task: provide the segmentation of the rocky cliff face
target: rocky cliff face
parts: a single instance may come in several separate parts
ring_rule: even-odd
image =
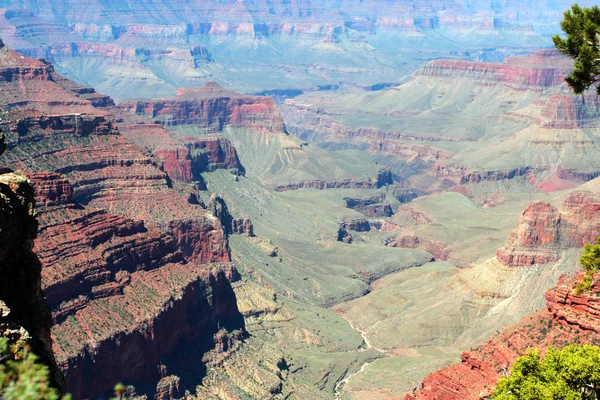
[[[434,61],[419,69],[415,74],[429,77],[448,78],[467,77],[474,80],[491,83],[495,82],[508,84],[517,89],[529,89],[533,87],[544,88],[564,84],[564,78],[570,73],[570,64],[554,50],[543,50],[535,53],[530,57],[524,59],[518,58],[511,58],[502,63],[477,63],[461,61],[446,60]]]
[[[406,396],[404,400],[476,400],[489,396],[498,379],[509,371],[512,363],[529,348],[539,348],[543,351],[550,345],[559,348],[572,343],[589,343],[598,344],[600,340],[600,316],[597,310],[598,299],[594,293],[600,288],[598,281],[599,276],[595,276],[596,282],[590,293],[577,297],[573,293],[575,277],[562,277],[556,289],[547,292],[546,297],[547,308],[524,319],[514,326],[507,327],[482,346],[474,350],[463,353],[459,364],[444,368],[429,375],[415,393]]]
[[[393,183],[393,174],[387,168],[379,171],[377,177],[364,179],[345,178],[345,179],[327,181],[321,180],[307,180],[289,184],[276,186],[274,189],[281,192],[286,191],[304,189],[316,189],[321,190],[343,188],[347,189],[351,188],[374,189],[380,188]]]
[[[588,191],[574,191],[565,198],[561,210],[547,203],[540,201],[531,203],[525,210],[520,218],[518,227],[513,231],[508,239],[504,248],[498,250],[497,257],[504,265],[515,266],[549,263],[558,259],[558,250],[573,247],[581,247],[586,243],[594,242],[596,237],[600,236],[600,200],[596,194]]]
[[[42,362],[49,367],[53,384],[62,391],[66,390],[65,381],[57,366],[52,348],[52,341],[50,331],[52,320],[50,310],[44,298],[41,286],[41,273],[42,265],[33,250],[34,241],[37,235],[38,224],[35,217],[35,206],[34,191],[28,179],[5,169],[0,176],[0,212],[2,216],[0,226],[0,274],[2,278],[0,282],[0,335],[8,339],[12,343],[20,346],[29,345]]]
[[[119,105],[125,110],[150,117],[168,125],[178,125],[193,124],[218,132],[222,130],[225,125],[277,132],[285,131],[283,120],[278,112],[272,99],[267,97],[244,96],[224,89],[215,83],[209,83],[199,89],[180,89],[176,97],[163,100],[124,102]]]
[[[160,162],[160,168],[172,179],[187,183],[203,183],[201,174],[219,169],[227,169],[237,175],[245,175],[245,170],[239,159],[237,152],[230,141],[222,137],[210,136],[199,138],[177,137],[166,130],[159,124],[137,124],[127,123],[121,125],[121,132],[125,137],[139,146],[148,149]]]
[[[68,391],[76,398],[92,398],[110,390],[118,382],[136,385],[139,393],[161,396],[165,389],[165,378],[179,379],[181,388],[193,388],[201,382],[208,360],[204,355],[211,350],[221,359],[244,333],[244,321],[238,310],[230,282],[239,277],[230,262],[226,233],[219,220],[198,204],[191,204],[185,195],[171,188],[171,179],[191,177],[206,169],[226,166],[241,169],[233,148],[220,140],[176,145],[198,157],[183,158],[189,168],[172,168],[168,156],[162,161],[154,154],[121,132],[126,116],[107,98],[58,76],[49,64],[23,57],[3,48],[0,52],[0,72],[10,79],[0,80],[0,93],[10,92],[18,102],[1,102],[8,146],[7,162],[25,172],[38,195],[39,237],[34,249],[40,259],[31,265],[34,271],[41,266],[41,282],[51,309],[53,322],[52,335],[57,362],[66,377]],[[44,338],[40,352],[50,360],[49,310],[41,316],[39,337]],[[22,249],[23,261],[32,258],[31,248],[37,227],[34,220],[26,232],[14,231],[14,235],[23,236],[29,253]],[[24,186],[15,185],[15,190],[32,190],[23,177]],[[40,301],[40,288],[35,294],[29,301]],[[30,284],[41,283],[39,277]]]

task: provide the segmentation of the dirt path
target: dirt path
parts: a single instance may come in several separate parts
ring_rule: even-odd
[[[373,349],[383,354],[388,355],[385,351],[376,347],[372,345],[368,337],[366,332],[357,327],[349,320],[344,313],[338,310],[338,314],[340,315],[347,321],[351,328],[360,333],[366,346],[359,350],[363,352],[368,350]],[[375,360],[371,360],[364,363],[359,370],[346,376],[336,384],[335,389],[335,399],[342,399],[342,394],[341,389],[350,379],[356,375],[364,372],[367,366]],[[370,329],[375,327],[379,322],[369,328]]]

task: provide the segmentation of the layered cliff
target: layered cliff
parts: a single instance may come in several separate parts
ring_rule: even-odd
[[[230,282],[239,277],[230,260],[226,233],[219,220],[200,205],[190,203],[185,193],[172,189],[172,179],[180,178],[176,173],[185,169],[170,168],[168,156],[162,165],[153,153],[121,133],[120,125],[126,116],[110,99],[60,77],[48,62],[32,60],[2,47],[0,53],[1,93],[10,93],[18,102],[1,102],[8,148],[7,161],[29,177],[38,197],[39,237],[34,249],[38,256],[37,268],[41,267],[41,283],[52,312],[54,349],[58,363],[66,378],[68,391],[76,398],[93,398],[107,391],[120,381],[136,386],[139,394],[160,395],[165,391],[166,378],[179,380],[181,388],[192,388],[201,382],[208,362],[204,354],[214,350],[222,358],[244,333],[244,325]],[[191,142],[188,147],[180,142],[176,144],[197,158],[188,158],[190,177],[205,170],[227,166],[242,169],[233,149],[225,141],[213,140]],[[27,240],[29,248],[38,227],[34,224]],[[50,331],[40,333],[49,348]],[[49,328],[50,314],[46,308],[47,325],[40,324],[41,329]]]
[[[581,247],[585,244],[594,242],[596,237],[600,236],[600,199],[596,193],[588,191],[573,191],[565,199],[560,210],[548,203],[541,201],[533,202],[523,211],[517,227],[510,235],[504,247],[498,250],[497,255],[498,260],[507,266],[517,266],[537,264],[543,264],[558,260],[559,250],[572,247]]]
[[[443,78],[462,78],[466,77],[478,81],[482,84],[500,83],[507,84],[519,90],[527,90],[533,87],[545,88],[564,84],[564,79],[570,72],[571,66],[568,60],[552,50],[543,50],[535,53],[531,56],[526,58],[510,58],[501,63],[482,63],[448,60],[433,61],[416,71],[415,76],[421,76]]]
[[[148,149],[160,162],[160,168],[172,179],[186,183],[203,182],[201,174],[219,169],[226,169],[237,175],[245,175],[245,170],[239,159],[237,152],[230,141],[222,137],[208,136],[199,138],[183,137],[178,137],[164,129],[160,124],[122,124],[121,133],[125,137],[139,146]]]
[[[277,132],[285,131],[283,120],[278,112],[272,99],[268,97],[262,97],[246,96],[224,89],[215,83],[211,82],[198,89],[180,89],[176,97],[160,100],[124,102],[120,104],[123,109],[158,120],[167,125],[193,124],[217,132],[221,131],[225,125]]]
[[[434,400],[474,400],[488,397],[499,378],[507,373],[515,359],[525,353],[527,349],[538,348],[543,351],[550,345],[559,348],[571,343],[587,343],[596,344],[600,342],[600,316],[598,312],[598,299],[594,293],[600,288],[597,275],[593,288],[589,293],[579,296],[573,295],[574,285],[577,277],[562,277],[556,288],[546,292],[546,309],[525,318],[515,325],[504,329],[479,348],[462,354],[460,364],[444,368],[429,375],[423,382],[420,389],[406,396],[404,400]]]

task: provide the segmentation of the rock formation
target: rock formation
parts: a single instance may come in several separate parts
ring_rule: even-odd
[[[224,200],[219,196],[214,193],[211,197],[207,208],[221,223],[224,228],[226,233],[231,234],[245,234],[251,237],[255,236],[252,223],[248,218],[234,218],[230,213]]]
[[[0,211],[2,215],[0,226],[0,288],[0,336],[7,338],[11,343],[20,346],[30,346],[31,350],[40,357],[40,361],[49,367],[52,384],[64,392],[66,388],[64,379],[57,366],[52,348],[52,341],[50,331],[52,321],[50,309],[46,303],[41,286],[41,274],[42,264],[32,249],[37,235],[38,224],[36,219],[34,191],[28,179],[24,176],[5,170],[0,176]]]
[[[285,131],[285,127],[272,99],[267,97],[244,96],[234,92],[224,89],[212,81],[199,89],[182,89],[178,91],[177,96],[162,100],[124,102],[120,104],[123,109],[138,115],[147,116],[166,125],[181,125],[192,124],[216,132],[221,131],[225,125],[247,127],[256,130],[265,130],[271,132],[280,132]]]
[[[214,359],[222,358],[243,337],[244,325],[230,282],[239,277],[230,260],[226,234],[219,220],[197,204],[190,203],[187,196],[172,189],[168,172],[174,175],[173,179],[184,178],[158,162],[156,156],[120,132],[128,117],[108,98],[60,77],[49,63],[25,57],[0,47],[0,101],[9,152],[5,156],[7,163],[23,171],[31,180],[7,173],[6,188],[16,191],[17,195],[6,193],[7,206],[16,207],[20,196],[23,200],[18,212],[7,218],[6,240],[23,238],[23,245],[6,246],[6,268],[18,262],[28,262],[20,271],[28,276],[28,286],[21,287],[15,283],[5,289],[10,316],[24,315],[19,308],[26,304],[38,310],[36,315],[18,322],[30,331],[31,336],[40,338],[33,348],[51,364],[50,313],[41,296],[40,279],[52,312],[54,349],[58,364],[65,375],[68,390],[76,399],[100,396],[119,382],[135,385],[138,393],[161,396],[178,388],[165,381],[160,366],[168,368],[170,376],[192,377],[192,381],[181,381],[179,388],[192,388],[201,382],[210,351],[216,352]],[[189,177],[194,177],[194,168],[242,168],[233,148],[225,141],[211,140],[190,145],[200,160],[196,165],[189,158]],[[33,188],[37,192],[39,228],[34,250],[40,261],[30,252],[38,225],[27,213],[33,213]],[[19,304],[15,302],[15,288],[28,297]],[[11,218],[25,218],[18,227]]]
[[[446,261],[449,259],[452,252],[444,243],[423,238],[416,236],[401,234],[386,245],[389,247],[406,248],[421,248],[433,255],[436,261]]]
[[[362,179],[344,178],[346,179],[328,181],[318,180],[307,180],[289,184],[276,186],[274,189],[280,192],[292,190],[307,189],[315,189],[319,190],[344,188],[343,189],[357,188],[362,189],[376,189],[393,183],[393,176],[390,170],[382,169],[375,178]]]
[[[198,138],[185,137],[181,138],[170,133],[159,124],[123,123],[120,127],[120,131],[124,137],[151,152],[160,162],[160,167],[172,179],[186,183],[203,182],[202,173],[209,172],[219,169],[227,169],[237,175],[245,175],[245,170],[239,159],[236,151],[231,142],[222,137],[210,136]]]
[[[520,216],[518,227],[512,232],[507,240],[505,247],[498,250],[497,255],[498,260],[506,265],[513,266],[542,264],[558,260],[558,250],[573,247],[581,247],[587,243],[592,243],[600,234],[600,198],[594,193],[587,191],[573,191],[565,198],[561,210],[543,201],[532,202]]]

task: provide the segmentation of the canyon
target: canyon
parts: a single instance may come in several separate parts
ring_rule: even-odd
[[[201,375],[203,353],[211,351],[224,355],[244,334],[244,321],[238,310],[231,283],[239,277],[230,259],[226,233],[219,220],[201,206],[190,203],[186,197],[172,188],[164,167],[122,135],[110,108],[114,106],[112,100],[57,76],[50,64],[26,58],[3,46],[0,50],[3,85],[19,101],[3,104],[3,124],[9,152],[4,161],[28,177],[37,199],[37,238],[34,250],[41,264],[41,285],[52,312],[54,352],[58,364],[65,375],[67,389],[76,398],[85,398],[111,391],[116,382],[127,380],[139,390],[152,394],[160,380],[179,374],[184,388],[190,372],[184,365],[194,364],[194,370]],[[194,143],[198,149],[196,161],[189,160],[190,176],[172,176],[183,181],[200,173],[197,168],[241,167],[232,149],[227,159],[218,158],[227,142]],[[186,360],[180,357],[185,348],[192,348]]]
[[[245,93],[286,93],[309,92],[341,87],[351,90],[395,86],[403,82],[415,69],[431,60],[440,58],[476,61],[500,61],[507,57],[551,44],[549,37],[560,29],[558,25],[562,11],[570,6],[568,1],[520,2],[497,2],[453,0],[439,1],[343,0],[331,6],[318,1],[226,2],[211,0],[193,0],[159,5],[146,1],[134,3],[120,1],[109,4],[98,2],[6,0],[0,2],[0,35],[9,46],[28,56],[49,59],[65,77],[93,87],[119,100],[135,97],[172,97],[180,87],[194,88],[212,81]]]
[[[342,0],[331,6],[318,1],[235,1],[129,2],[0,0],[0,126],[4,139],[0,185],[6,222],[1,273],[18,283],[16,255],[26,255],[29,299],[14,299],[14,288],[0,284],[0,327],[23,327],[31,334],[33,347],[52,371],[54,383],[77,399],[106,397],[120,381],[130,397],[162,399],[342,398],[347,399],[473,399],[488,395],[496,382],[527,348],[597,342],[596,295],[574,296],[580,249],[600,235],[599,96],[574,96],[564,82],[573,62],[547,47],[568,2]],[[23,303],[36,312],[33,318],[20,308]]]

